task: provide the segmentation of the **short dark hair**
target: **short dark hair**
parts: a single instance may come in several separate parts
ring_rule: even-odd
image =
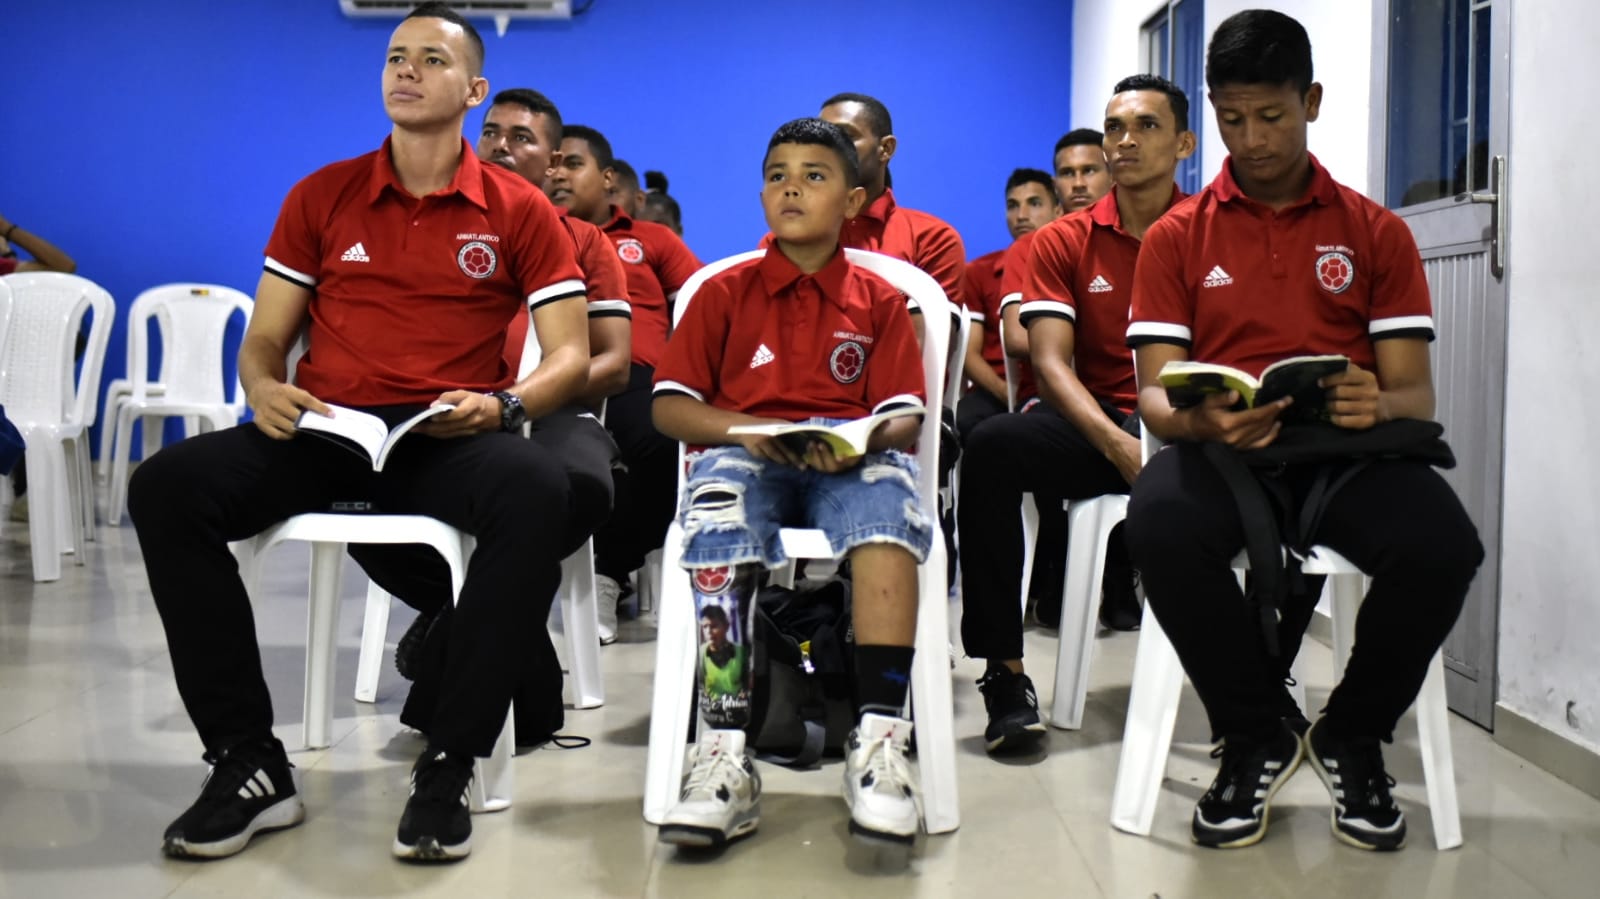
[[[648,191],[659,192],[664,194],[668,192],[668,179],[662,172],[651,170],[647,170],[644,174],[644,183]]]
[[[1252,9],[1240,12],[1224,20],[1212,35],[1206,58],[1206,84],[1211,91],[1230,84],[1294,85],[1303,97],[1313,83],[1312,49],[1307,32],[1296,19],[1275,10]]]
[[[635,191],[639,190],[639,179],[636,170],[628,163],[621,159],[613,159],[611,166],[618,176],[619,186],[627,187]]]
[[[615,168],[616,161],[610,143],[601,132],[591,127],[583,125],[565,125],[562,130],[562,139],[582,139],[587,145],[598,166],[602,169]]]
[[[700,611],[699,618],[708,619],[726,628],[729,624],[729,618],[726,612],[720,605],[712,604],[707,604]]]
[[[1006,183],[1006,193],[1008,194],[1017,187],[1026,184],[1035,183],[1043,187],[1053,199],[1055,195],[1054,181],[1048,173],[1034,168],[1018,168],[1013,171]]]
[[[845,92],[834,95],[823,102],[821,109],[838,103],[853,102],[861,104],[866,110],[865,119],[875,137],[883,137],[894,133],[890,114],[886,106],[876,98],[861,93]]]
[[[1082,145],[1093,146],[1097,148],[1103,148],[1104,136],[1102,132],[1091,128],[1079,128],[1068,132],[1057,141],[1053,151],[1053,157],[1068,147]]]
[[[546,116],[545,125],[548,131],[547,137],[553,135],[558,143],[563,131],[563,123],[558,107],[547,97],[538,91],[527,88],[511,88],[499,92],[493,97],[490,106],[509,105],[522,106],[532,114]]]
[[[681,207],[675,198],[662,191],[651,191],[645,194],[644,205],[648,207],[659,207],[674,224],[676,230],[681,229],[682,221]]]
[[[1113,87],[1113,95],[1129,91],[1155,91],[1166,95],[1174,115],[1178,133],[1191,129],[1189,123],[1189,103],[1186,93],[1172,81],[1154,74],[1140,74],[1123,78]]]
[[[763,171],[773,149],[784,144],[816,145],[831,148],[839,158],[847,186],[853,188],[860,184],[859,164],[854,145],[840,127],[819,118],[809,117],[792,120],[782,125],[773,134],[762,162]]]
[[[480,34],[470,22],[444,2],[425,2],[414,8],[404,19],[427,17],[440,19],[461,27],[468,39],[469,45],[476,55],[473,71],[474,76],[481,75],[485,59],[485,46]]]

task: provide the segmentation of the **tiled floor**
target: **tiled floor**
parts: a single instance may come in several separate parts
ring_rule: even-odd
[[[420,748],[395,720],[404,685],[387,665],[376,706],[356,704],[351,697],[360,617],[358,573],[348,568],[333,748],[295,754],[309,816],[300,828],[259,838],[242,856],[213,864],[169,862],[158,855],[159,832],[195,795],[205,769],[173,687],[162,631],[150,600],[132,530],[104,527],[83,568],[67,563],[62,581],[32,583],[24,527],[12,524],[0,539],[0,896],[237,897],[427,895],[736,897],[853,896],[1358,897],[1593,896],[1600,879],[1600,804],[1503,751],[1480,729],[1456,719],[1452,727],[1466,844],[1455,852],[1435,852],[1410,723],[1389,755],[1412,831],[1409,849],[1394,855],[1367,854],[1338,844],[1329,836],[1326,792],[1306,769],[1281,793],[1270,836],[1258,847],[1232,852],[1200,851],[1187,840],[1188,811],[1213,772],[1198,703],[1186,695],[1153,835],[1147,839],[1114,832],[1106,821],[1134,645],[1132,634],[1100,638],[1084,730],[1054,732],[1039,756],[1000,764],[983,756],[976,664],[964,660],[955,671],[963,822],[957,834],[921,839],[908,871],[886,871],[847,840],[837,762],[804,774],[768,767],[762,828],[717,858],[681,857],[659,845],[639,814],[653,647],[644,621],[625,627],[624,642],[603,650],[609,703],[603,709],[569,713],[567,731],[594,738],[589,749],[535,751],[517,759],[517,800],[511,812],[476,817],[472,857],[453,867],[419,869],[388,857],[409,763]],[[285,744],[299,746],[304,632],[304,552],[284,548],[271,558],[268,593],[257,605],[257,620]],[[1035,678],[1049,699],[1054,635],[1036,631],[1027,637]],[[391,638],[402,632],[410,613],[397,605]]]

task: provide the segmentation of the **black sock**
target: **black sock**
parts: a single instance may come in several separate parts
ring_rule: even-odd
[[[860,712],[886,715],[898,718],[903,715],[908,688],[914,649],[909,647],[874,645],[857,645],[854,650],[854,663]]]

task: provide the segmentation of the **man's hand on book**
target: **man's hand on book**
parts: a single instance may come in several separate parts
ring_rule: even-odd
[[[296,431],[296,424],[302,412],[307,410],[324,415],[330,415],[331,411],[323,402],[305,390],[281,381],[262,380],[247,395],[246,400],[253,413],[253,420],[258,429],[271,438],[281,440],[291,439]]]
[[[1338,426],[1353,429],[1370,429],[1378,422],[1380,390],[1376,374],[1351,363],[1345,372],[1323,378],[1318,383],[1327,391],[1327,405],[1331,422]]]
[[[1197,442],[1212,441],[1225,443],[1237,449],[1259,449],[1271,444],[1278,434],[1281,427],[1278,416],[1293,400],[1288,396],[1263,406],[1238,412],[1229,411],[1239,400],[1239,395],[1234,390],[1207,396],[1198,405],[1177,411],[1174,415],[1187,418],[1189,437]]]
[[[456,407],[449,412],[434,417],[418,425],[414,431],[433,437],[445,439],[501,430],[501,401],[493,396],[466,390],[456,390],[443,393],[434,404],[452,404]]]
[[[730,435],[751,455],[756,458],[800,468],[806,467],[803,455],[793,449],[780,438],[775,436],[755,434]],[[753,417],[737,423],[754,425],[765,424],[788,424],[783,419]]]
[[[844,457],[837,456],[833,448],[823,441],[811,441],[803,458],[804,466],[826,473],[835,473],[844,471],[854,467],[861,462],[864,457],[859,455]]]

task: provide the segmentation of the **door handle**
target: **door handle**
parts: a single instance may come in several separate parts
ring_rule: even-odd
[[[1489,169],[1490,189],[1488,193],[1464,193],[1456,195],[1455,202],[1482,203],[1491,204],[1492,233],[1489,256],[1491,273],[1498,281],[1504,277],[1505,246],[1507,234],[1508,206],[1505,195],[1506,158],[1503,154],[1491,157]]]

